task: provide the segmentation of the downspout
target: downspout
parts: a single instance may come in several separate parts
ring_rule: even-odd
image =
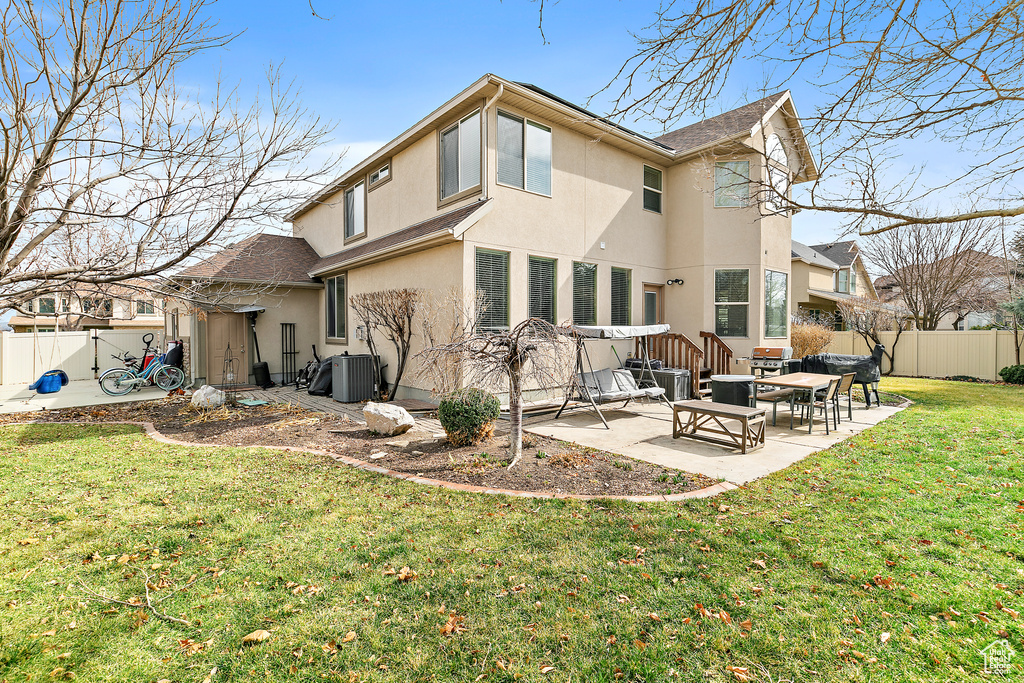
[[[483,131],[482,146],[482,152],[484,156],[484,160],[482,176],[481,180],[482,184],[482,200],[486,200],[489,198],[488,189],[488,182],[489,168],[487,163],[489,138],[488,131],[488,112],[491,108],[503,94],[504,88],[504,84],[499,82],[497,91],[484,105],[482,116]]]

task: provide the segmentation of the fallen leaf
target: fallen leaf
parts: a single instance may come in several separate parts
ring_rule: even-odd
[[[891,634],[887,632],[884,632],[880,634],[880,640],[883,644],[887,642],[891,638]]]
[[[729,665],[725,668],[732,673],[737,680],[742,681],[748,681],[752,680],[748,667],[738,667]]]
[[[341,640],[342,643],[347,643],[352,641],[357,638],[357,634],[353,631],[349,631]]]
[[[440,634],[443,636],[451,636],[467,630],[462,624],[464,617],[454,614],[452,614],[444,625],[440,626]]]
[[[403,566],[399,571],[396,578],[400,581],[410,581],[415,579],[418,575],[415,571],[411,570],[408,566]]]
[[[540,673],[545,675],[555,671],[555,667],[550,665],[540,665]]]
[[[26,546],[31,545],[39,544],[40,540],[37,538],[28,538],[22,539],[17,541],[18,545]]]
[[[766,564],[763,560],[757,559],[756,559],[752,561],[752,565],[753,564],[763,569],[767,569]]]
[[[242,642],[243,645],[251,645],[263,642],[267,640],[271,637],[271,632],[264,630],[256,630],[243,637]]]

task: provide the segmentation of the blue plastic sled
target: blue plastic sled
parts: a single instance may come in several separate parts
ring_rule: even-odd
[[[40,394],[57,393],[61,388],[69,383],[69,376],[62,370],[53,370],[43,374],[36,382],[30,385],[29,389]]]

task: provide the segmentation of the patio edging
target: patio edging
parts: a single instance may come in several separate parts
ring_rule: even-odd
[[[240,446],[223,444],[190,442],[171,438],[162,434],[151,421],[112,421],[106,422],[68,421],[35,421],[8,423],[2,426],[49,424],[84,425],[129,425],[142,427],[146,435],[159,443],[190,447],[223,448],[259,448],[289,452],[304,452],[323,456],[357,469],[423,485],[463,492],[537,499],[560,499],[590,501],[595,500],[618,500],[641,503],[654,502],[674,502],[695,499],[709,498],[741,487],[730,482],[725,481],[697,490],[665,495],[636,495],[632,496],[579,494],[501,489],[467,484],[460,484],[391,470],[355,458],[318,449],[271,445]]]

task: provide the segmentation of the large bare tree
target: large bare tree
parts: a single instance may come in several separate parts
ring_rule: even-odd
[[[954,327],[971,312],[995,310],[1009,298],[1005,278],[1007,261],[994,255],[1000,244],[1001,227],[989,221],[972,220],[958,223],[902,226],[873,236],[863,242],[862,252],[881,272],[882,278],[875,283],[881,297],[899,300],[914,316],[919,330],[935,330],[946,315],[954,316]]]
[[[230,41],[206,16],[207,0],[55,0],[38,4],[27,0],[12,0],[0,10],[0,242],[0,310],[12,308],[24,313],[31,298],[73,289],[80,284],[100,286],[142,277],[158,280],[172,269],[263,227],[279,225],[284,212],[334,171],[335,159],[311,168],[305,160],[325,142],[329,127],[308,114],[298,102],[296,88],[284,82],[278,70],[269,67],[266,82],[245,104],[246,94],[219,82],[206,91],[181,84],[178,74],[185,63]]]
[[[814,94],[812,107],[800,109],[821,177],[789,199],[789,206],[840,215],[847,230],[868,234],[904,225],[938,225],[997,216],[1024,216],[1024,145],[1018,132],[1024,122],[1024,31],[1021,0],[985,3],[868,0],[852,3],[841,0],[810,2],[767,0],[669,0],[661,5],[650,25],[637,34],[638,49],[607,87],[614,100],[612,115],[651,118],[672,129],[688,116],[704,117],[718,113],[723,99],[744,89],[768,96],[798,83]],[[915,163],[907,147],[949,151],[943,171]],[[771,206],[784,200],[771,198],[772,183],[763,184]]]

